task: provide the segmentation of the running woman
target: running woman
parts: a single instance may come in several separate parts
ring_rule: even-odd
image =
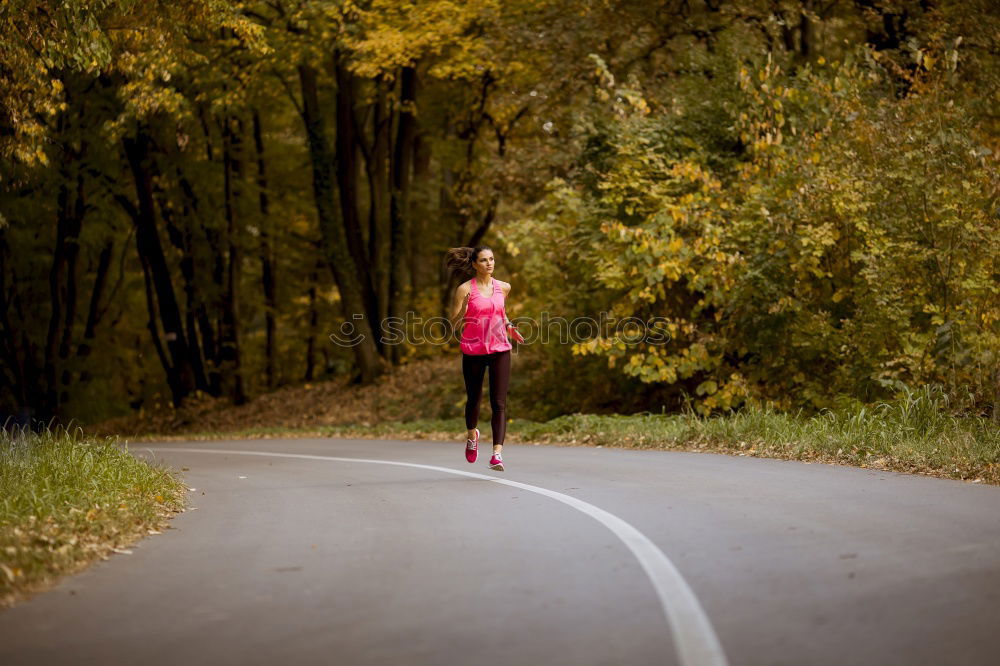
[[[462,369],[467,395],[465,415],[467,429],[466,458],[469,463],[476,462],[480,435],[477,427],[484,375],[489,369],[489,396],[492,413],[491,422],[493,442],[493,454],[489,463],[490,469],[503,472],[502,450],[506,428],[506,399],[510,377],[512,344],[507,337],[511,335],[519,342],[525,342],[505,314],[505,300],[512,286],[493,277],[495,262],[492,250],[485,246],[453,248],[448,250],[446,264],[452,273],[468,279],[456,287],[450,319],[456,331],[461,330]]]

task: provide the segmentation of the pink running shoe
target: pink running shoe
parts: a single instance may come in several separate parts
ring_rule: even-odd
[[[478,428],[474,429],[475,433],[474,439],[467,439],[465,452],[467,461],[470,463],[474,463],[477,459],[478,451],[478,443],[480,436]]]
[[[489,467],[494,470],[499,471],[504,471],[504,467],[502,459],[499,454],[494,453],[490,460]]]

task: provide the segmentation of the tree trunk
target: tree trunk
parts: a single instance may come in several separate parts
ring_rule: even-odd
[[[317,291],[316,286],[320,277],[317,272],[313,271],[310,275],[310,285],[308,291],[308,320],[307,337],[304,380],[308,382],[313,380],[315,375],[316,338],[318,318],[317,297]]]
[[[153,193],[161,217],[165,224],[168,240],[180,253],[180,267],[186,306],[184,310],[184,322],[192,366],[195,378],[195,385],[198,390],[207,391],[208,385],[202,351],[197,329],[195,315],[199,307],[204,307],[197,285],[197,276],[195,256],[197,249],[194,237],[195,229],[200,223],[196,216],[197,208],[197,197],[192,186],[179,165],[175,166],[175,173],[179,187],[182,205],[180,216],[175,216],[167,185],[169,182],[158,170],[154,161],[151,166],[154,184]]]
[[[369,384],[384,370],[373,340],[373,333],[364,300],[362,283],[354,260],[348,246],[345,227],[337,217],[334,205],[334,159],[327,140],[325,123],[320,113],[317,88],[317,75],[315,69],[307,65],[300,65],[298,69],[303,100],[303,118],[308,140],[312,167],[314,195],[324,249],[340,293],[344,319],[353,329],[355,343],[351,344],[362,383]]]
[[[176,173],[182,196],[183,206],[181,223],[176,235],[178,239],[177,247],[182,253],[180,265],[183,280],[186,306],[185,311],[185,324],[198,390],[209,392],[210,388],[205,365],[207,360],[214,352],[206,348],[207,343],[214,343],[214,336],[199,336],[198,329],[199,313],[204,313],[206,307],[202,293],[198,286],[198,273],[195,259],[196,247],[195,234],[201,223],[197,216],[198,208],[198,199],[191,183],[178,165]],[[169,208],[161,204],[161,213],[166,217],[170,215]]]
[[[415,110],[417,86],[416,70],[412,67],[403,67],[400,73],[400,106],[392,159],[391,228],[389,295],[389,316],[396,320],[403,317],[409,304],[404,297],[403,289],[409,256],[408,244],[415,240],[410,237],[408,204],[416,126]],[[394,363],[398,363],[401,350],[400,345],[393,345],[391,358]]]
[[[411,242],[408,243],[410,255],[410,286],[411,300],[408,306],[413,307],[414,301],[423,287],[421,265],[422,254],[420,250],[420,244],[415,241],[423,236],[424,226],[425,210],[413,211],[413,203],[409,203],[410,216]],[[416,132],[413,141],[413,158],[414,162],[413,175],[414,181],[425,181],[430,174],[431,151],[428,142],[425,138],[423,132]]]
[[[203,298],[198,298],[192,315],[197,324],[197,329],[200,334],[202,354],[204,359],[208,394],[218,397],[222,392],[222,378],[220,370],[221,358],[218,326],[212,322],[212,313],[218,310],[217,299],[208,304]],[[210,274],[214,294],[221,294],[223,290],[225,270],[225,266],[219,234],[213,218],[202,223],[202,229],[212,260]],[[204,103],[198,106],[198,118],[204,137],[205,157],[209,164],[214,162],[213,136],[209,122],[209,111]],[[192,205],[196,205],[193,187],[185,186],[185,190],[189,195]],[[186,182],[182,179],[182,186]]]
[[[60,164],[60,184],[57,204],[56,237],[49,274],[50,312],[43,363],[44,390],[38,412],[43,419],[57,415],[65,397],[60,385],[67,385],[66,367],[72,336],[72,330],[76,316],[77,294],[76,288],[79,251],[79,240],[84,212],[83,176],[79,169],[79,161],[86,144],[78,151],[73,149],[71,139],[72,119],[77,113],[66,113],[59,116],[58,127],[66,157]],[[70,105],[75,103],[70,81],[64,85]]]
[[[69,241],[66,256],[66,285],[65,322],[59,347],[59,362],[62,367],[59,390],[59,405],[63,404],[69,400],[69,390],[72,385],[72,374],[68,365],[73,342],[73,331],[77,315],[77,305],[78,301],[77,286],[79,278],[80,237],[86,204],[84,176],[81,170],[77,168],[75,188],[75,201],[72,207],[72,217],[73,221],[71,232],[75,234]],[[86,142],[83,141],[80,155],[81,159],[86,150]]]
[[[442,165],[438,202],[438,216],[445,229],[458,231],[452,236],[452,242],[457,246],[462,244],[464,240],[462,235],[464,231],[454,196],[455,179],[455,172],[447,165]],[[441,258],[439,258],[438,263],[440,270],[439,289],[441,316],[447,318],[450,313],[451,297],[457,280],[455,276],[450,274]]]
[[[366,164],[370,196],[370,211],[369,254],[373,280],[378,322],[384,322],[389,313],[390,284],[387,268],[390,261],[390,205],[389,174],[391,117],[387,111],[385,82],[380,79],[375,82],[376,96],[373,111],[372,146]],[[377,347],[384,358],[392,360],[390,349],[395,345],[385,345],[377,340]]]
[[[379,313],[371,267],[361,231],[358,207],[359,167],[358,162],[359,142],[359,130],[355,116],[355,77],[336,53],[329,65],[337,83],[336,100],[336,150],[335,155],[336,175],[346,248],[354,264],[361,300],[361,309],[354,311],[368,318],[368,325],[376,334],[373,340],[376,351],[381,346],[378,337]]]
[[[7,386],[17,406],[18,412],[15,416],[15,424],[21,426],[30,425],[34,409],[29,396],[34,395],[31,382],[32,368],[34,364],[34,356],[23,327],[19,327],[21,332],[21,340],[17,336],[18,328],[11,322],[11,316],[20,314],[19,299],[16,289],[17,277],[10,268],[12,273],[9,288],[7,276],[7,261],[10,254],[10,248],[7,242],[5,230],[0,227],[0,334],[0,358],[3,362],[0,366],[0,387]],[[22,315],[20,321],[24,320]]]
[[[223,118],[223,148],[224,192],[228,262],[226,268],[226,279],[222,305],[222,325],[220,329],[220,355],[223,391],[236,405],[244,404],[246,400],[241,364],[239,317],[239,292],[242,256],[241,241],[243,182],[243,120],[227,113]]]
[[[211,258],[211,272],[212,298],[209,302],[201,303],[196,317],[203,342],[208,378],[209,393],[214,396],[223,395],[222,349],[222,337],[221,296],[225,290],[226,260],[224,249],[224,240],[214,217],[203,223],[203,230]],[[206,139],[209,144],[211,135],[206,131]]]
[[[60,170],[62,182],[59,189],[55,244],[49,274],[50,312],[43,363],[44,393],[37,408],[41,418],[46,419],[58,413],[60,399],[57,383],[59,363],[58,347],[64,328],[72,325],[68,318],[73,306],[70,301],[75,299],[74,277],[69,274],[70,255],[77,253],[79,228],[71,210],[68,172],[69,164],[64,162]]]
[[[150,316],[149,329],[165,372],[175,406],[179,406],[195,387],[194,372],[170,273],[158,234],[152,188],[152,170],[150,164],[150,141],[145,127],[140,127],[137,136],[123,138],[124,149],[135,183],[138,206],[123,198],[119,199],[131,216],[136,226],[136,246],[147,282],[147,302]],[[161,341],[156,320],[162,320],[164,332]],[[163,351],[162,341],[166,342],[167,353]]]
[[[803,0],[800,16],[799,31],[799,52],[803,58],[808,58],[812,52],[813,34],[813,25],[811,20],[807,13],[808,11],[812,11],[813,0]]]
[[[85,328],[82,340],[77,347],[76,356],[81,359],[88,358],[92,350],[92,343],[96,335],[96,328],[103,314],[99,304],[103,298],[107,283],[107,277],[110,271],[111,262],[114,252],[114,240],[109,240],[102,249],[99,256],[97,269],[91,291]],[[90,381],[91,375],[87,369],[83,369],[80,374],[81,383]]]
[[[253,113],[253,131],[257,161],[257,172],[258,198],[260,217],[260,240],[259,251],[262,268],[262,287],[265,304],[265,379],[267,388],[271,389],[276,385],[275,368],[276,321],[278,307],[276,293],[274,250],[269,213],[269,203],[261,125],[259,112],[255,109]]]

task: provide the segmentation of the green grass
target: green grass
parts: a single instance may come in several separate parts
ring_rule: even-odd
[[[949,396],[938,388],[927,386],[916,390],[906,389],[896,401],[836,410],[824,410],[814,416],[784,413],[768,407],[749,407],[729,415],[702,417],[690,412],[682,414],[591,415],[573,414],[542,422],[514,420],[507,425],[508,444],[538,443],[705,451],[809,461],[820,461],[1000,484],[1000,426],[976,415],[957,416]],[[253,437],[316,436],[463,440],[465,429],[463,418],[380,423],[373,425],[319,426],[312,428],[253,428],[223,433],[208,432],[181,435],[181,439],[201,439]],[[482,432],[488,442],[488,416],[483,416]]]
[[[809,417],[779,412],[768,407],[748,408],[731,415],[706,418],[691,414],[665,416],[651,414],[622,417],[567,416],[525,430],[524,436],[544,438],[555,433],[591,444],[645,448],[676,448],[711,450],[804,460],[816,459],[853,465],[927,473],[954,478],[977,479],[991,483],[1000,483],[1000,427],[981,416],[958,416],[949,414],[949,397],[936,388],[925,387],[906,392],[893,402],[836,410],[826,410]]]
[[[565,438],[587,444],[649,448],[715,450],[803,460],[817,459],[861,466],[930,473],[953,478],[975,479],[1000,484],[1000,427],[980,416],[957,416],[946,413],[947,398],[931,388],[906,393],[899,401],[845,410],[827,410],[810,417],[779,412],[769,408],[748,408],[731,415],[705,418],[690,414],[665,416],[652,414],[618,417],[578,415],[564,416],[542,424],[526,424],[520,428],[525,439]]]
[[[184,486],[165,469],[142,462],[115,445],[115,439],[99,441],[62,428],[33,432],[16,428],[12,430],[0,430],[0,605],[9,605],[46,587],[61,575],[80,569],[95,559],[107,557],[115,549],[123,549],[141,537],[163,528],[169,516],[183,508]]]

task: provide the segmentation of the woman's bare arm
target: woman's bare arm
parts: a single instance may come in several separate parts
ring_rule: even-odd
[[[504,309],[505,319],[504,323],[505,327],[510,324],[510,320],[506,315],[506,306],[508,299],[512,286],[510,283],[502,283],[501,287],[504,293],[504,302],[505,306]]]
[[[507,335],[520,343],[524,343],[525,339],[523,337],[510,321],[506,314],[506,305],[507,299],[512,287],[508,282],[505,289],[505,321],[504,323],[506,332],[509,334]]]
[[[467,284],[463,283],[457,287],[453,300],[451,314],[449,319],[456,333],[461,332],[461,325],[464,320],[471,291],[469,289]]]

